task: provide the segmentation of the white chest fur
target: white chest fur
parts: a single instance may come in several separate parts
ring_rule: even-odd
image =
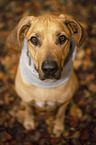
[[[57,103],[49,102],[36,102],[36,104],[37,106],[43,108],[41,107],[46,107],[46,106],[50,107],[54,107]]]

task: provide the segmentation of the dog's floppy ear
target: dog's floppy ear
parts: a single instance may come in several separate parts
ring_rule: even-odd
[[[10,44],[16,47],[19,47],[20,45],[20,36],[22,33],[25,34],[27,32],[31,25],[31,22],[33,18],[33,16],[26,16],[22,18],[17,25],[13,30],[8,37],[8,39],[7,39]]]
[[[78,33],[78,39],[76,41],[77,46],[80,47],[85,40],[87,36],[87,32],[86,31],[80,24],[80,23],[71,16],[62,14],[60,15],[59,16],[59,17],[67,26],[73,35],[73,33]]]

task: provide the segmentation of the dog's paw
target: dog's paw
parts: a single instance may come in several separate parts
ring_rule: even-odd
[[[53,127],[53,132],[57,138],[58,137],[64,132],[64,126],[61,122],[61,124],[55,124],[54,129]]]
[[[32,129],[33,131],[35,129],[35,125],[33,120],[29,121],[31,120],[26,120],[28,121],[24,121],[24,127],[28,130]]]

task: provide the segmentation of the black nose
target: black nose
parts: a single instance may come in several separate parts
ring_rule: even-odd
[[[42,70],[45,74],[49,76],[55,74],[57,72],[58,68],[57,63],[54,61],[44,61],[42,64]]]

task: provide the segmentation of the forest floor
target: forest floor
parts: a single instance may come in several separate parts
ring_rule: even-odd
[[[6,0],[1,0],[0,3],[0,145],[59,145],[96,145],[96,4],[95,0],[87,1],[82,0],[78,1],[74,0],[45,0],[47,1],[39,0],[33,1],[27,0],[29,1],[23,0],[12,1]],[[19,116],[20,116],[24,110],[24,106],[20,103],[20,99],[16,93],[14,89],[14,80],[21,50],[16,48],[11,47],[6,41],[7,37],[18,22],[23,16],[32,15],[38,16],[46,12],[50,12],[54,14],[58,15],[62,13],[66,13],[71,15],[78,19],[88,32],[88,37],[84,44],[78,50],[76,58],[74,64],[74,68],[80,84],[79,90],[77,92],[74,97],[74,101],[78,106],[81,109],[82,113],[78,115],[80,117],[74,116],[74,107],[71,111],[67,111],[65,119],[65,130],[61,137],[55,137],[52,133],[52,126],[44,120],[49,116],[46,114],[42,117],[37,111],[37,113],[36,130],[32,131],[32,130],[26,131],[23,126],[17,119],[16,116],[17,111]],[[70,109],[70,105],[68,109]]]

